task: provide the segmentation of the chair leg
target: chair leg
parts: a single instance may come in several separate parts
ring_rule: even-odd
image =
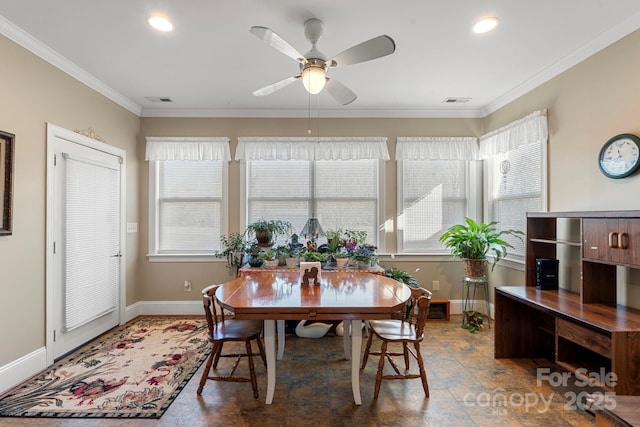
[[[224,342],[222,341],[221,341],[218,346],[218,349],[215,355],[213,365],[212,364],[213,369],[217,369],[218,363],[222,353],[222,350]]]
[[[409,353],[407,347],[407,343],[405,342],[402,343],[403,347],[403,353],[405,364],[405,370],[408,371],[410,367]]]
[[[366,347],[364,352],[362,364],[361,369],[364,369],[367,363],[370,349],[372,343],[373,335],[374,335],[372,331],[370,331],[369,334]]]
[[[263,343],[260,337],[259,337],[255,340],[257,341],[261,357],[262,360],[265,367],[265,369],[267,365],[266,362],[266,352],[265,352]]]
[[[420,344],[417,342],[415,342],[414,345],[416,352],[416,358],[418,362],[420,374],[424,391],[427,398],[429,397],[429,389],[423,360],[420,351]]]
[[[257,383],[257,381],[252,353],[251,343],[249,339],[246,342],[246,348],[248,360],[249,361],[250,377],[253,390],[253,395],[256,400],[259,397]]]
[[[381,346],[380,359],[378,365],[378,371],[377,371],[375,387],[374,392],[374,399],[377,399],[379,394],[381,383],[384,366],[386,354],[387,346],[387,341],[383,340]]]
[[[206,382],[208,376],[211,369],[213,360],[216,353],[217,344],[214,344],[211,349],[211,352],[208,358],[197,390],[197,395],[201,395],[204,386]]]

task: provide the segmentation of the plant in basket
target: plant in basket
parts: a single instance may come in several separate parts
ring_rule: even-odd
[[[438,238],[450,251],[452,256],[463,260],[463,267],[467,276],[472,277],[480,277],[485,275],[484,266],[488,257],[492,257],[492,270],[498,262],[507,255],[507,248],[514,248],[511,244],[504,240],[505,236],[514,236],[521,240],[522,231],[510,229],[506,230],[498,230],[496,220],[489,223],[479,223],[465,216],[465,223],[451,226]]]

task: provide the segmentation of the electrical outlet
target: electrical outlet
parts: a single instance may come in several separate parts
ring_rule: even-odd
[[[432,287],[434,291],[439,291],[440,289],[440,285],[439,281],[435,280],[432,283]]]
[[[191,281],[187,280],[185,280],[184,285],[184,291],[187,292],[191,292],[192,290],[192,285]]]

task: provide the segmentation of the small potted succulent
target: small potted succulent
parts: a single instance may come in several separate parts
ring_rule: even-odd
[[[271,249],[266,251],[261,252],[260,256],[264,261],[264,266],[267,268],[275,268],[279,265],[279,261],[277,257],[277,250],[275,249]]]

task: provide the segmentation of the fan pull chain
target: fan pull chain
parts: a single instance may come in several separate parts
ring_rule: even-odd
[[[308,91],[308,135],[311,136],[311,95]]]

